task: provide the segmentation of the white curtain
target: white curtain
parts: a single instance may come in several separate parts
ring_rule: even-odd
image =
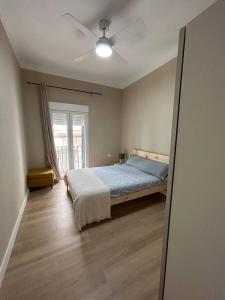
[[[41,83],[40,85],[41,101],[42,122],[43,128],[43,133],[45,148],[46,163],[47,167],[49,167],[53,169],[55,175],[55,179],[57,180],[61,179],[61,177],[58,164],[57,156],[55,147],[51,121],[49,110],[48,101],[47,87],[45,83]]]

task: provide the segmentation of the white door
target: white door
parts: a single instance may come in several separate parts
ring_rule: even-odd
[[[77,169],[87,167],[87,155],[88,139],[87,141],[88,133],[88,114],[83,112],[66,111],[53,109],[50,109],[54,139],[57,155],[60,171],[61,173],[65,173],[68,170],[73,169]]]

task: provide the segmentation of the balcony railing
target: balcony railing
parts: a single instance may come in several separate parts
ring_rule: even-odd
[[[57,146],[56,148],[57,156],[60,172],[64,173],[68,170],[72,168],[74,169],[78,169],[84,167],[83,152],[82,146],[73,146],[73,150],[72,154],[73,160],[70,164],[69,161],[68,146]]]

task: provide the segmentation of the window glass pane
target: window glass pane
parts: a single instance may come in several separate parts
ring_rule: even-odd
[[[72,125],[73,145],[73,152],[74,168],[77,169],[82,168],[86,166],[86,138],[85,119],[85,114],[79,113],[72,113]]]
[[[51,117],[52,115],[52,119],[53,133],[54,139],[57,155],[59,165],[60,173],[64,173],[68,170],[69,166],[68,153],[68,131],[67,127],[68,121],[67,122],[68,117],[68,113],[58,112],[52,112]]]

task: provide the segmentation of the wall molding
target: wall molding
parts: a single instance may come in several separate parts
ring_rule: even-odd
[[[11,234],[10,240],[9,240],[7,248],[1,264],[0,267],[0,287],[1,287],[4,277],[8,264],[11,254],[15,241],[17,234],[21,221],[24,211],[27,201],[29,194],[29,190],[27,190],[27,191],[22,204],[15,224]]]

